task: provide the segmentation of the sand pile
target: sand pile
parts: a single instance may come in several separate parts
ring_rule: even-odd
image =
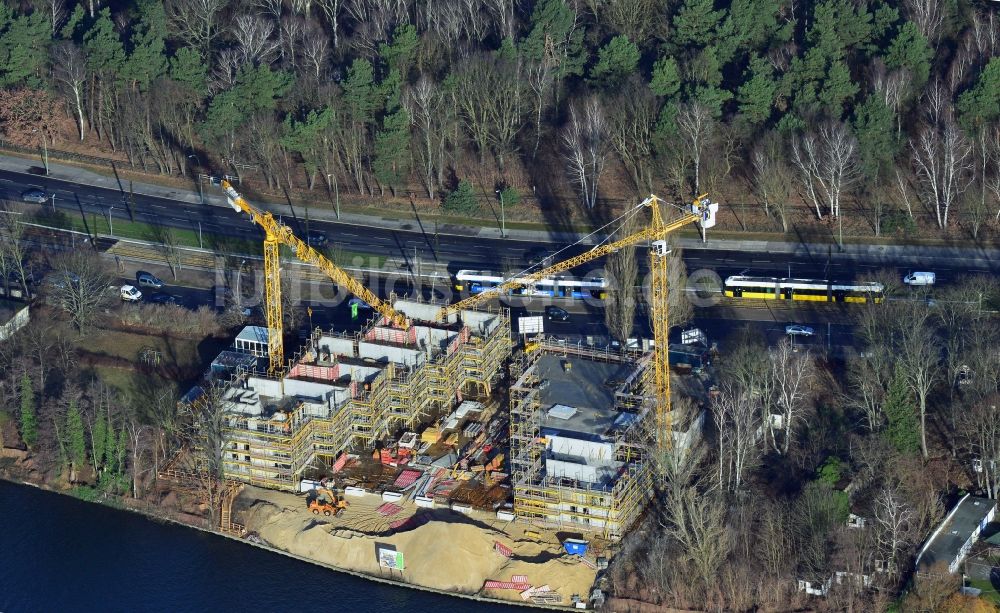
[[[404,555],[405,565],[403,576],[405,581],[433,588],[464,593],[479,593],[486,579],[509,581],[512,575],[527,575],[529,583],[537,586],[547,584],[568,602],[571,594],[588,594],[596,572],[564,553],[557,545],[510,539],[507,535],[463,517],[435,514],[436,518],[409,531],[377,536],[313,516],[292,505],[274,504],[273,496],[268,495],[269,501],[256,501],[244,514],[244,524],[275,547],[336,567],[376,575],[389,576],[389,571],[379,568],[376,556],[376,543],[391,545]],[[504,558],[493,551],[496,540],[513,549],[514,559]],[[485,595],[503,598],[519,599],[518,592],[490,590]]]

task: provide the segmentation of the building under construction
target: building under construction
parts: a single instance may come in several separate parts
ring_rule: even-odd
[[[510,389],[511,451],[511,473],[514,492],[514,512],[517,517],[541,525],[601,532],[606,539],[620,540],[639,516],[652,494],[654,473],[646,421],[652,420],[650,386],[652,353],[601,351],[545,342],[519,357],[513,365],[516,382]],[[674,415],[673,445],[687,446],[699,435],[703,417]]]
[[[340,453],[352,449],[370,450],[399,432],[414,430],[418,423],[440,409],[449,409],[465,396],[488,396],[511,354],[510,324],[507,310],[465,310],[450,323],[415,324],[403,330],[382,317],[356,334],[315,331],[279,377],[269,375],[231,355],[231,380],[222,392],[223,426],[223,471],[225,478],[267,488],[295,491],[304,471],[312,465],[332,464]],[[237,339],[238,354],[260,355],[266,351],[267,339],[256,334],[267,329],[249,329]],[[401,301],[393,307],[415,321],[432,321],[440,306]],[[227,370],[225,362],[212,367],[219,374]]]

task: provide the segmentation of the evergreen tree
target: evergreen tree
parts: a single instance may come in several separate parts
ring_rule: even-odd
[[[587,51],[584,45],[584,29],[576,14],[564,0],[541,0],[536,4],[531,17],[531,30],[520,46],[526,57],[536,62],[550,61],[554,63],[557,82],[569,76],[581,75],[587,60]]]
[[[607,89],[612,89],[621,85],[627,77],[636,72],[640,56],[638,47],[625,36],[619,34],[598,51],[598,62],[593,66],[590,72],[590,79],[594,84]]]
[[[963,126],[970,132],[980,126],[1000,119],[1000,57],[994,57],[989,62],[980,75],[975,85],[959,97],[958,108]]]
[[[119,75],[125,62],[125,51],[119,36],[110,17],[110,9],[104,8],[100,12],[97,18],[91,25],[84,34],[83,39],[87,57],[88,68],[95,73],[105,73],[111,75]]]
[[[41,73],[46,61],[48,47],[51,42],[50,26],[43,11],[38,10],[28,15],[17,15],[12,7],[14,3],[2,2],[0,6],[0,87],[9,87],[21,85],[37,88],[42,85]]]
[[[739,111],[753,124],[761,124],[767,121],[771,115],[779,85],[774,76],[774,68],[766,58],[754,55],[746,72],[747,80],[740,86],[738,93]]]
[[[384,43],[379,46],[379,54],[389,68],[397,71],[405,81],[413,62],[416,51],[419,45],[419,39],[415,26],[407,23],[399,25],[394,32],[391,43]]]
[[[170,60],[169,74],[172,79],[186,86],[199,95],[205,95],[207,88],[207,69],[205,63],[196,49],[192,47],[181,47]]]
[[[143,91],[147,90],[150,84],[167,72],[167,59],[165,55],[165,36],[167,24],[166,14],[163,3],[157,0],[141,0],[138,4],[138,18],[133,28],[131,39],[131,51],[123,65],[120,77],[123,81],[134,83]]]
[[[94,466],[96,471],[100,472],[105,463],[108,423],[108,418],[106,410],[102,407],[97,413],[91,432],[91,446]]]
[[[379,182],[394,188],[404,183],[410,172],[410,141],[411,137],[409,116],[405,109],[400,108],[385,116],[383,120],[383,127],[376,135],[374,149],[373,171]]]
[[[882,435],[893,447],[902,453],[911,454],[917,454],[921,450],[919,423],[916,404],[912,395],[901,372],[897,369],[890,384],[885,402],[884,410],[887,420],[887,424]]]
[[[68,459],[72,464],[76,471],[86,463],[86,446],[85,431],[82,416],[74,399],[69,404],[66,417],[66,432]]]
[[[655,94],[669,99],[677,95],[681,86],[680,70],[676,61],[672,56],[665,56],[657,60],[654,65],[650,84],[650,88]]]
[[[714,44],[717,39],[717,33],[722,19],[726,12],[721,10],[714,10],[714,0],[686,0],[673,20],[674,29],[671,33],[671,42],[679,49],[690,47],[702,47]]]
[[[858,141],[863,173],[871,180],[889,167],[898,149],[895,128],[895,115],[892,109],[887,106],[880,95],[872,94],[863,104],[856,108],[854,126]]]
[[[886,66],[891,69],[900,68],[908,68],[912,76],[910,86],[913,91],[921,91],[929,76],[933,52],[925,38],[914,23],[907,21],[899,30],[898,34],[891,42],[885,57]]]
[[[38,425],[33,386],[29,376],[26,372],[21,378],[20,387],[20,399],[21,403],[20,407],[21,437],[26,446],[30,449],[34,448],[38,441]]]
[[[451,212],[467,214],[475,211],[478,207],[472,184],[467,180],[462,179],[459,183],[456,189],[446,196],[443,205],[444,210]]]

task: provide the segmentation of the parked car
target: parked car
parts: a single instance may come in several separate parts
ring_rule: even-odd
[[[136,281],[139,286],[144,287],[148,287],[156,289],[160,289],[164,287],[164,283],[151,273],[144,271],[137,271],[136,276]]]
[[[154,304],[175,305],[179,305],[180,303],[177,297],[163,292],[157,292],[150,296],[147,301]]]
[[[122,300],[128,302],[139,302],[142,298],[142,292],[132,285],[123,285],[120,289],[120,295]]]
[[[567,322],[570,318],[570,313],[559,307],[549,305],[545,309],[545,315],[548,320],[552,321]]]
[[[23,192],[21,196],[23,202],[46,203],[49,197],[43,190],[37,189],[33,189]]]
[[[927,286],[934,285],[936,280],[936,274],[933,272],[911,272],[902,279],[904,283],[911,286]]]
[[[45,278],[45,282],[53,288],[62,289],[71,284],[78,284],[80,280],[79,276],[74,273],[66,271],[57,271],[49,275]]]
[[[309,246],[316,247],[322,247],[326,245],[328,240],[326,235],[322,232],[314,231],[310,231],[307,235],[307,242]]]
[[[805,336],[810,337],[814,335],[814,331],[812,327],[798,324],[790,324],[785,326],[785,335],[796,336]]]

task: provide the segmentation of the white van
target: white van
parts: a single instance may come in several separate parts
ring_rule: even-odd
[[[927,286],[935,284],[936,276],[934,272],[913,272],[903,277],[903,282],[908,285],[915,286]]]

